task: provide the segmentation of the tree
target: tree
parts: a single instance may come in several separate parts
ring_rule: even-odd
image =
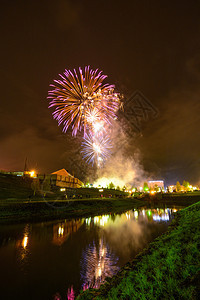
[[[177,192],[181,191],[181,186],[179,181],[177,181],[176,186],[176,190]]]
[[[188,191],[189,190],[189,186],[190,186],[189,182],[184,180],[182,185],[183,185],[185,191]]]
[[[155,192],[159,192],[160,190],[160,189],[156,183],[154,186],[154,188]]]
[[[33,191],[33,195],[35,196],[36,192],[40,190],[40,184],[38,178],[35,179],[34,178],[31,184],[31,187]]]
[[[109,189],[114,189],[115,187],[115,185],[111,182],[108,186]]]
[[[119,186],[117,186],[116,189],[120,191],[121,190]]]
[[[90,187],[90,185],[89,181],[86,181],[85,186],[86,187]]]
[[[43,182],[42,189],[44,192],[52,190],[51,189],[51,185],[49,181],[48,180],[44,180]]]
[[[126,190],[126,185],[123,185],[125,186],[121,189],[124,191]]]
[[[144,193],[145,192],[149,191],[148,183],[146,182],[144,182],[143,189]]]

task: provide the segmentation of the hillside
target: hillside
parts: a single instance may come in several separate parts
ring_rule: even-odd
[[[26,199],[31,195],[33,194],[33,190],[31,188],[32,179],[30,178],[19,177],[14,175],[11,175],[0,173],[0,199]]]

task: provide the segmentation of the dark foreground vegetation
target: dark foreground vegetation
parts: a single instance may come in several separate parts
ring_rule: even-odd
[[[33,194],[33,191],[31,187],[32,181],[32,179],[28,177],[25,178],[23,177],[5,174],[0,173],[0,200],[9,199],[25,199],[29,197],[29,195]]]
[[[131,262],[127,264],[118,272],[116,276],[107,279],[106,283],[101,286],[99,290],[94,289],[90,289],[80,294],[78,299],[167,299],[199,299],[200,293],[200,201],[178,212],[167,233],[158,238],[146,249]]]

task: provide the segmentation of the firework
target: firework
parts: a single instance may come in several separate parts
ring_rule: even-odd
[[[62,76],[60,73],[60,80],[54,80],[54,84],[50,85],[53,89],[49,92],[48,99],[50,99],[50,103],[49,107],[54,107],[53,117],[57,120],[59,125],[63,124],[63,131],[66,132],[70,125],[72,128],[72,133],[75,137],[78,131],[83,129],[85,134],[89,124],[88,123],[88,116],[93,110],[104,122],[108,122],[115,117],[116,111],[118,110],[120,103],[118,94],[114,93],[114,86],[104,83],[104,81],[107,76],[102,74],[103,71],[93,70],[88,66],[82,71],[81,67],[77,73],[74,68],[74,72],[66,70]]]
[[[104,82],[107,76],[102,74],[102,71],[89,69],[91,68],[87,65],[83,70],[79,67],[78,73],[74,68],[73,72],[66,70],[63,75],[59,74],[61,80],[54,80],[54,84],[50,86],[54,88],[49,91],[48,98],[50,102],[49,108],[54,108],[53,117],[57,120],[59,125],[63,124],[63,131],[66,132],[70,126],[72,129],[72,135],[76,136],[78,131],[84,130],[84,140],[82,144],[82,153],[87,162],[100,166],[102,161],[108,156],[111,147],[109,135],[109,127],[116,118],[116,114],[121,105],[119,94],[114,91],[114,85],[110,85]]]
[[[82,143],[82,148],[81,152],[83,153],[83,157],[85,158],[88,163],[97,164],[97,166],[101,166],[101,164],[109,155],[111,147],[112,148],[109,136],[103,135],[101,134],[100,136],[90,135],[86,135],[86,137],[84,137],[84,141]]]

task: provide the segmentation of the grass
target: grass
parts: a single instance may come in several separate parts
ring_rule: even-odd
[[[31,188],[32,179],[30,178],[19,177],[17,176],[5,174],[0,173],[0,202],[5,199],[11,199],[9,200],[16,199],[27,199],[33,192]]]
[[[200,201],[178,212],[167,233],[158,238],[146,249],[131,262],[127,264],[113,277],[108,279],[106,283],[101,286],[99,290],[91,289],[81,293],[78,297],[79,300],[84,299],[171,299],[199,299],[200,293],[200,205]]]
[[[159,206],[160,202],[161,204],[165,204],[167,206],[173,205],[184,206],[188,206],[200,201],[200,193],[196,192],[192,192],[194,193],[180,193],[168,194],[168,193],[160,195],[159,194],[152,197],[148,199],[148,196],[146,199],[148,202],[154,206]]]

